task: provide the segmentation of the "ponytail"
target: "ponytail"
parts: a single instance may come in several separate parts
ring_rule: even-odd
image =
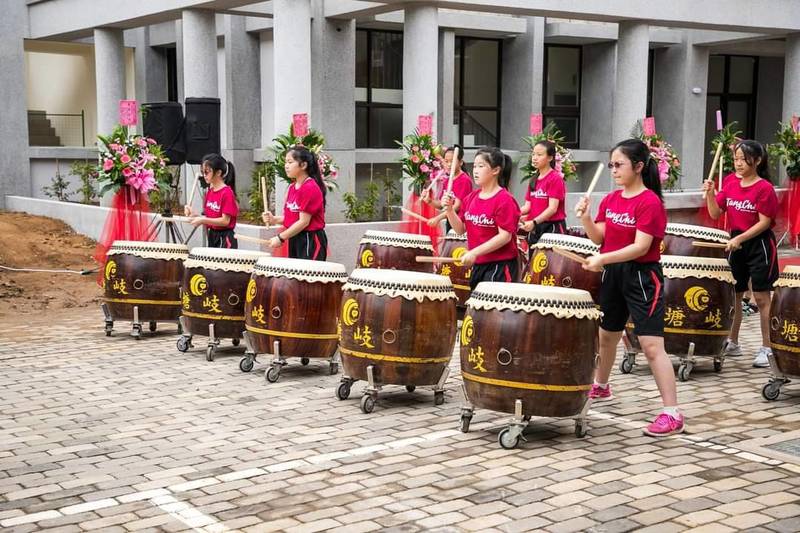
[[[513,169],[513,162],[511,157],[507,154],[503,154],[503,168],[501,174],[498,179],[500,186],[507,189],[510,182]]]
[[[663,201],[663,196],[659,171],[657,161],[651,156],[649,156],[642,170],[642,177],[644,185],[649,189],[656,193],[657,196]]]
[[[314,153],[303,145],[295,145],[289,149],[288,154],[289,152],[298,163],[306,163],[306,171],[309,177],[311,177],[316,182],[320,189],[323,197],[323,207],[326,207],[326,198],[327,188],[322,178],[318,162]]]
[[[660,177],[657,163],[655,159],[651,154],[647,145],[639,139],[628,139],[618,143],[610,152],[611,153],[618,150],[626,156],[634,167],[639,163],[643,164],[641,172],[643,183],[646,187],[654,192],[663,203],[663,196]]]

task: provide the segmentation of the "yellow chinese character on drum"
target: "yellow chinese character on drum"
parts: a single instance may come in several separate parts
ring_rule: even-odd
[[[715,311],[711,311],[705,318],[704,323],[712,325],[709,327],[718,329],[722,328],[721,319],[721,313],[719,309]]]
[[[251,317],[257,322],[261,324],[266,324],[264,317],[264,309],[262,304],[252,309],[251,313]]]
[[[471,274],[472,268],[471,268],[469,269],[468,269],[465,275],[466,280],[471,278]]]
[[[473,369],[484,373],[488,371],[483,367],[484,361],[484,353],[480,345],[477,349],[471,348],[468,357],[468,362],[473,364]]]
[[[554,275],[551,274],[550,276],[545,276],[541,281],[541,285],[546,286],[555,286],[556,284],[555,280]]]
[[[372,335],[369,326],[364,326],[363,333],[360,326],[358,326],[356,330],[353,334],[353,338],[360,346],[370,348],[374,348],[374,345],[371,344]]]
[[[686,317],[684,312],[680,308],[676,308],[668,307],[665,316],[665,320],[666,324],[678,327],[683,326],[684,320]]]
[[[440,275],[446,276],[450,276],[451,272],[451,268],[450,265],[443,265],[440,272]]]
[[[184,292],[182,294],[182,308],[188,310],[190,307],[190,298],[188,293]]]
[[[117,291],[118,293],[123,294],[128,294],[128,293],[126,289],[126,283],[124,279],[115,279],[113,285],[113,289]]]
[[[215,295],[211,297],[206,296],[202,304],[203,308],[207,309],[212,312],[218,313],[222,312],[219,306],[219,302],[218,297]]]
[[[797,342],[800,331],[797,323],[793,321],[789,322],[788,320],[784,319],[782,328],[781,335],[785,340],[792,342]]]

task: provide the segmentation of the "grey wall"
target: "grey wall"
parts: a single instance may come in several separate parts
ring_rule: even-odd
[[[779,57],[759,57],[758,87],[755,136],[757,140],[763,143],[773,142],[782,114],[783,91],[784,81],[784,59]]]
[[[616,43],[601,43],[583,46],[583,65],[581,95],[581,120],[580,145],[582,149],[607,151],[614,143],[610,135],[612,116],[612,106],[614,93],[616,64]]]

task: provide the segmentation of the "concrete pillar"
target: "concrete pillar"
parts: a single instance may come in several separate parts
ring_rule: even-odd
[[[0,78],[0,100],[3,104],[3,117],[0,121],[0,184],[0,208],[5,207],[5,195],[17,195],[32,196],[32,191],[28,145],[28,138],[25,60],[23,42],[27,29],[27,6],[25,1],[5,2],[2,19],[0,17],[0,63],[3,67],[3,74]]]
[[[437,84],[438,78],[438,47],[439,43],[438,12],[436,6],[410,6],[405,8],[403,51],[403,135],[410,133],[416,128],[418,115],[433,114],[434,135],[436,135],[438,94]]]
[[[273,74],[274,70],[273,57],[273,31],[266,31],[259,34],[260,43],[259,59],[261,110],[261,138],[260,147],[265,147],[271,144],[276,135],[274,113],[275,105],[274,101],[275,87]]]
[[[439,35],[438,101],[439,119],[437,126],[438,134],[438,140],[442,143],[449,146],[456,142],[456,136],[454,132],[455,68],[455,32],[451,30],[442,30]]]
[[[313,118],[310,114],[312,105],[311,90],[311,0],[273,0],[274,40],[273,56],[274,102],[275,131],[279,134],[286,133],[291,123],[293,113],[309,113],[309,125],[314,125]],[[278,213],[282,212],[286,191],[286,183],[276,183],[276,206]]]
[[[583,46],[583,53],[581,81],[582,86],[581,99],[580,147],[584,149],[606,151],[610,149],[613,143],[608,130],[612,120],[612,103],[614,99],[616,60],[616,43],[599,43]]]
[[[247,33],[245,16],[224,15],[225,91],[225,112],[226,120],[224,157],[234,162],[237,171],[236,192],[241,193],[249,190],[251,184],[249,176],[253,166],[253,150],[259,147],[261,139],[260,126],[261,105],[260,90],[259,51],[259,36]]]
[[[184,91],[185,97],[218,97],[217,43],[215,17],[212,11],[184,10],[182,14],[182,42],[183,74]]]
[[[148,26],[135,29],[135,39],[136,43],[135,54],[135,85],[136,99],[141,103],[167,101],[167,69],[165,57],[150,46],[150,30]]]
[[[183,25],[181,20],[175,20],[175,27],[176,51],[176,66],[177,88],[177,98],[179,102],[183,102],[185,98],[184,81],[184,77],[183,36]]]
[[[531,113],[541,113],[543,104],[544,54],[544,41],[545,19],[541,17],[528,17],[526,33],[505,41],[503,46],[502,96],[501,141],[503,148],[523,150],[527,147],[521,137],[529,135],[530,117]]]
[[[783,109],[782,116],[785,123],[789,122],[793,114],[800,116],[800,32],[786,36],[783,96]]]
[[[110,133],[119,121],[119,101],[125,98],[126,92],[123,30],[117,29],[96,28],[94,32],[97,113],[97,130],[99,134],[105,135]]]
[[[649,41],[649,28],[647,24],[635,22],[619,22],[619,28],[617,46],[617,57],[616,80],[613,107],[612,132],[612,143],[631,137],[630,133],[637,120],[641,120],[646,115]]]

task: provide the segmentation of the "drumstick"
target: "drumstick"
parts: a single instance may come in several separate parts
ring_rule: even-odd
[[[722,154],[720,158],[719,167],[719,173],[718,178],[719,184],[718,186],[719,190],[722,190],[723,183],[724,163],[724,154]]]
[[[452,257],[430,256],[416,256],[415,260],[419,263],[455,263],[460,260]]]
[[[191,223],[191,217],[180,216],[174,215],[170,216],[158,215],[166,222],[170,222]]]
[[[270,240],[253,237],[237,233],[234,234],[236,239],[246,241],[258,243],[263,244],[269,244]]]
[[[727,247],[727,243],[710,242],[698,241],[692,241],[692,245],[696,247],[713,248],[718,248],[723,249]]]
[[[713,180],[716,168],[720,158],[723,146],[723,142],[719,142],[707,179],[708,180]],[[704,198],[706,194],[704,190],[703,196]]]
[[[456,163],[459,159],[459,148],[457,145],[454,149],[453,162],[451,165],[450,175],[449,176],[447,190],[448,193],[452,192],[452,188],[455,175]]]
[[[401,206],[389,206],[392,208],[399,209],[405,214],[411,217],[416,219],[428,223],[429,219],[412,211],[405,208]]]
[[[553,250],[556,253],[583,265],[587,264],[587,259],[575,253],[562,248],[554,247]]]
[[[602,163],[598,163],[598,166],[591,182],[590,183],[584,196],[587,198],[589,198],[593,191],[602,172],[603,167]],[[579,213],[575,213],[579,216],[583,215],[583,210]]]
[[[266,180],[264,175],[261,175],[260,178],[262,196],[263,206],[263,212],[266,213],[268,209],[268,201],[266,185]]]
[[[198,187],[198,184],[199,180],[195,178],[193,187],[190,193],[190,195],[188,201],[187,206],[191,207],[195,193]]]

